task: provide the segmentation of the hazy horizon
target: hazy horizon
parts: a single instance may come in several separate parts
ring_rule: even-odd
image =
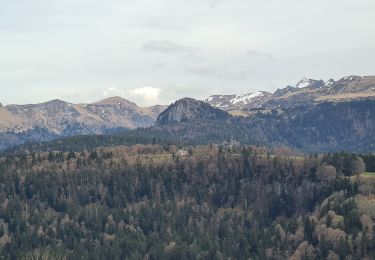
[[[168,104],[177,99],[187,97],[202,99],[214,94],[248,93],[261,90],[273,92],[278,88],[297,83],[303,77],[327,80],[332,78],[336,80],[349,75],[374,75],[375,59],[375,20],[373,13],[375,2],[368,0],[299,1],[295,0],[278,1],[274,0],[261,1],[193,0],[188,2],[179,0],[133,1],[110,0],[105,2],[94,0],[51,2],[44,0],[32,0],[25,2],[14,1],[3,3],[0,12],[0,89],[2,93],[0,101],[3,105],[38,103],[58,99],[74,103],[89,103],[113,96],[120,96],[142,106]]]

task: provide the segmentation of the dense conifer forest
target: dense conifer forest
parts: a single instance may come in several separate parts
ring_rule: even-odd
[[[0,254],[2,259],[288,259],[371,259],[375,257],[375,203],[374,196],[375,174],[375,156],[371,154],[362,155],[339,153],[306,156],[287,148],[272,148],[228,144],[224,145],[179,146],[171,145],[142,145],[103,147],[90,150],[34,152],[30,150],[23,153],[4,156],[0,163]]]

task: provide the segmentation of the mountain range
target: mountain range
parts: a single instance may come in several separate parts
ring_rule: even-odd
[[[336,81],[332,79],[327,81],[310,79],[304,78],[296,84],[279,89],[272,93],[261,91],[245,94],[221,95],[215,95],[208,97],[205,101],[213,106],[230,112],[234,114],[239,111],[248,112],[252,110],[282,108],[301,105],[312,104],[317,104],[325,102],[340,102],[345,101],[366,99],[375,97],[375,76],[347,76]]]
[[[250,143],[260,142],[264,144],[285,145],[312,151],[321,149],[328,150],[330,146],[340,149],[353,144],[356,138],[361,141],[363,147],[371,147],[365,143],[370,141],[375,125],[372,118],[372,108],[375,95],[375,76],[348,76],[336,81],[331,79],[327,81],[304,78],[296,84],[278,89],[273,93],[262,91],[253,92],[248,94],[214,95],[203,101],[187,98],[176,101],[168,107],[160,105],[144,108],[120,97],[113,97],[89,104],[74,104],[59,100],[54,100],[40,104],[0,106],[0,150],[28,142],[36,142],[52,140],[57,138],[81,135],[104,134],[113,134],[130,130],[155,126],[154,130],[158,128],[162,131],[172,131],[171,135],[185,140],[190,140],[196,136],[218,142],[224,138]],[[337,124],[327,131],[332,132],[323,134],[327,118],[337,120]],[[342,132],[351,135],[345,146],[340,146],[338,135],[344,143],[346,136],[341,136]],[[174,131],[176,125],[180,125],[177,129],[185,129],[185,139],[183,133]],[[215,140],[212,140],[213,136],[209,132],[216,133]]]
[[[45,141],[60,137],[77,135],[94,134],[104,134],[142,127],[148,127],[154,124],[157,117],[167,106],[156,106],[143,108],[125,99],[118,97],[112,97],[90,104],[74,104],[59,100],[53,100],[45,103],[25,105],[9,105],[4,107],[0,106],[0,148],[2,148],[26,142]]]

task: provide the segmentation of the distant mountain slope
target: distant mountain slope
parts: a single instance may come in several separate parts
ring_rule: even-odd
[[[228,111],[238,110],[247,111],[254,109],[263,109],[282,108],[310,104],[315,104],[323,102],[339,102],[351,100],[371,99],[375,97],[375,76],[348,76],[336,81],[332,79],[327,81],[310,79],[305,78],[298,82],[297,84],[276,90],[273,94],[265,92],[256,92],[244,95],[212,95],[204,101],[215,107]]]
[[[53,100],[45,103],[25,105],[9,105],[4,107],[0,107],[0,148],[28,141],[43,141],[62,136],[67,136],[87,134],[101,134],[114,132],[119,130],[132,129],[139,127],[148,127],[154,124],[158,115],[167,107],[163,106],[156,106],[148,108],[143,108],[139,107],[134,103],[119,97],[113,97],[90,104],[74,104],[59,100]]]
[[[23,129],[22,122],[21,118],[11,113],[6,109],[5,108],[0,106],[0,134],[8,131],[11,130],[16,131],[14,132],[20,131]]]

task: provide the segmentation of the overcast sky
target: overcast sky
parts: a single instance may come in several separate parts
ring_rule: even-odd
[[[322,79],[338,79],[347,75],[375,75],[375,0],[369,0],[104,0],[0,0],[0,102],[4,104],[17,103],[35,103],[57,98],[72,102],[92,102],[111,96],[118,95],[133,101],[140,105],[168,104],[174,100],[187,96],[202,99],[212,94],[248,93],[259,90],[274,91],[278,88],[298,82],[302,77]]]

